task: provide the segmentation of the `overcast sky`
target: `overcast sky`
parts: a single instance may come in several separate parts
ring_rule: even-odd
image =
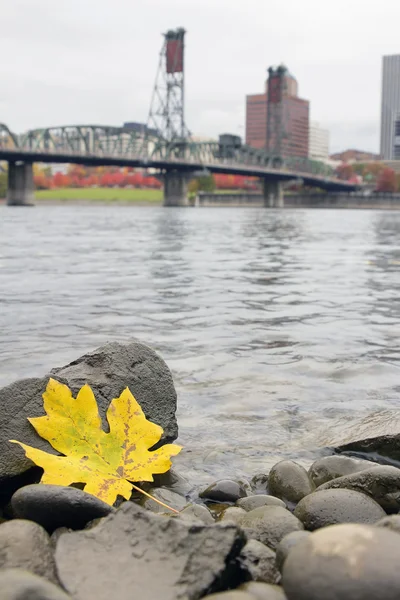
[[[381,55],[400,53],[400,0],[337,0],[330,2],[317,0],[0,0],[1,35],[0,40],[0,120],[17,132],[42,126],[92,123],[118,125],[127,120],[146,121],[162,38],[161,32],[181,26],[187,30],[186,47],[186,104],[187,124],[194,134],[215,136],[222,131],[245,135],[245,94],[263,92],[267,67],[284,62],[299,81],[299,95],[311,101],[311,117],[331,131],[331,152],[351,147],[375,151],[379,150]]]

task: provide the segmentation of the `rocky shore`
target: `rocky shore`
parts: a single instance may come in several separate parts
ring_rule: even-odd
[[[109,344],[42,378],[20,381],[0,390],[0,600],[7,600],[154,600],[196,600],[202,598],[229,600],[396,600],[400,597],[400,469],[391,464],[391,447],[396,454],[400,438],[393,433],[391,442],[384,433],[351,443],[351,452],[373,448],[374,454],[359,457],[334,451],[318,459],[306,469],[290,459],[279,462],[268,472],[249,475],[247,480],[224,479],[199,488],[174,471],[155,476],[153,484],[141,484],[143,489],[180,512],[176,515],[136,491],[127,502],[120,497],[112,507],[75,486],[40,485],[41,470],[33,466],[19,447],[7,441],[15,437],[49,452],[56,453],[32,428],[26,418],[43,415],[42,394],[50,376],[66,384],[76,393],[83,384],[89,383],[94,390],[103,420],[108,405],[127,385],[139,400],[146,416],[164,428],[163,443],[177,438],[176,395],[170,371],[160,356],[143,344],[135,340],[128,344]]]

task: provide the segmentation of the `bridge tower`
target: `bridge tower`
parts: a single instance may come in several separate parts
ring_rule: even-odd
[[[185,39],[185,31],[182,27],[175,30],[170,30],[164,34],[164,40],[160,55],[156,79],[153,91],[148,120],[148,127],[156,129],[160,137],[172,146],[179,145],[187,141],[190,135],[185,123],[184,89],[185,79],[184,61]]]
[[[170,30],[164,34],[164,40],[160,55],[156,79],[153,91],[147,125],[149,129],[155,129],[163,143],[166,150],[167,157],[184,158],[187,142],[190,137],[190,133],[185,122],[185,63],[184,59],[185,43],[185,31],[182,27],[175,30]],[[186,206],[188,202],[187,196],[190,174],[175,169],[165,170],[163,175],[164,185],[164,206]]]

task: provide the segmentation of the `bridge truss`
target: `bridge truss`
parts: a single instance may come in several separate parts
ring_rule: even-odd
[[[298,158],[283,159],[267,153],[263,150],[240,144],[231,146],[217,141],[203,142],[167,140],[156,133],[143,132],[121,127],[94,125],[80,125],[55,127],[31,130],[21,135],[14,134],[5,124],[0,124],[0,152],[47,155],[51,162],[51,155],[71,156],[71,163],[79,156],[81,160],[95,158],[104,159],[104,165],[109,158],[113,163],[117,160],[160,161],[168,161],[172,167],[174,162],[200,165],[233,166],[253,167],[257,169],[270,169],[284,171],[293,171],[324,176],[332,176],[334,172],[321,162]]]

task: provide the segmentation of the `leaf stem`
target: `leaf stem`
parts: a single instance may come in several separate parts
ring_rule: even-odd
[[[162,506],[168,509],[177,514],[180,512],[173,508],[154,497],[140,488],[131,483],[132,487],[139,492],[143,494],[156,502]]]

